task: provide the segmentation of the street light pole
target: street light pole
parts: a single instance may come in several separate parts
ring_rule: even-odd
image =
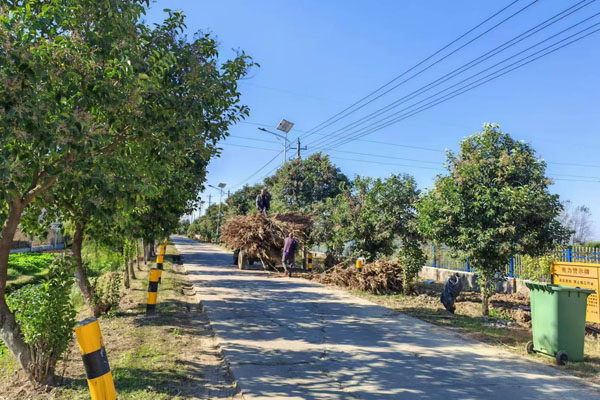
[[[293,123],[286,120],[283,118],[277,127],[277,129],[285,133],[282,135],[268,130],[262,127],[258,127],[259,130],[270,133],[284,140],[283,157],[283,166],[287,161],[287,154],[288,144],[287,135],[294,125]]]
[[[221,205],[222,201],[223,189],[226,185],[225,183],[220,183],[219,182],[218,187],[216,187],[212,185],[208,185],[208,186],[216,189],[219,190],[220,195],[219,199],[218,216],[218,221],[216,230],[215,243],[216,244],[220,243],[219,242],[220,229],[221,213]]]

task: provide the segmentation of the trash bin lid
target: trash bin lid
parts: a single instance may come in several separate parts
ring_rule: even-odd
[[[524,282],[530,290],[539,290],[561,292],[561,291],[570,292],[575,292],[588,294],[592,294],[596,293],[595,290],[561,285],[557,285],[551,284],[532,281],[527,281]]]

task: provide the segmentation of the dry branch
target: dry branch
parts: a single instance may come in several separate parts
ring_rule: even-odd
[[[234,216],[229,218],[221,229],[221,238],[229,248],[245,250],[248,256],[261,260],[263,263],[272,264],[280,259],[284,240],[291,231],[296,238],[300,248],[306,240],[312,226],[312,220],[310,216],[297,213],[277,214],[267,217],[261,214],[246,216]]]
[[[379,260],[372,263],[366,264],[358,271],[352,263],[344,262],[337,265],[325,272],[315,276],[315,280],[322,283],[365,291],[376,294],[389,294],[402,292],[403,281],[402,280],[402,267],[395,262],[383,260]]]

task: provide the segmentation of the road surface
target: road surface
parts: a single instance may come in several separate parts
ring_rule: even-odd
[[[600,391],[576,378],[547,366],[541,365],[481,343],[465,339],[446,330],[350,295],[342,291],[312,283],[304,279],[277,277],[261,271],[241,271],[232,265],[232,254],[218,247],[200,243],[180,237],[173,237],[174,241],[199,295],[227,359],[246,399],[270,398],[275,399],[542,399],[599,399]]]

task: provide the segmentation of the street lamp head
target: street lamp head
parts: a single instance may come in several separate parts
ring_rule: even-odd
[[[223,188],[226,187],[226,183],[219,183],[218,186],[219,188]]]
[[[286,133],[289,133],[290,129],[291,130],[294,125],[295,124],[291,122],[284,119],[283,118],[279,124],[278,123],[277,129]]]

